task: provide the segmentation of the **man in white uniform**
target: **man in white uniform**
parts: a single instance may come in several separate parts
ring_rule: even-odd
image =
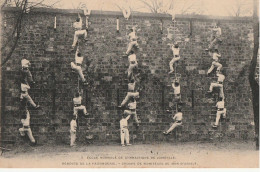
[[[174,94],[175,100],[180,101],[181,99],[180,84],[178,79],[175,79],[172,83],[172,87],[174,90]]]
[[[75,97],[73,98],[74,108],[74,114],[73,112],[74,116],[78,117],[76,116],[78,116],[78,111],[83,111],[84,115],[87,115],[85,116],[89,115],[87,112],[86,108],[83,104],[82,106],[82,98],[79,93],[76,93]]]
[[[138,38],[136,35],[136,26],[133,26],[135,27],[131,27],[133,28],[129,30],[132,32],[128,34],[128,35],[130,42],[128,46],[128,48],[125,54],[128,55],[132,49],[134,45],[135,46],[137,47],[135,48],[139,48],[139,46],[137,42],[137,38]]]
[[[21,62],[22,68],[21,72],[22,76],[22,81],[24,81],[28,86],[29,84],[30,83],[35,83],[33,80],[32,75],[29,69],[30,63],[30,61],[26,59],[22,59]]]
[[[173,57],[169,64],[170,66],[170,70],[169,74],[173,73],[174,71],[174,64],[175,62],[180,60],[179,50],[180,52],[179,46],[180,45],[176,44],[172,46],[173,56]]]
[[[219,25],[218,26],[217,22],[212,30],[211,41],[209,45],[209,48],[205,50],[211,50],[215,45],[215,49],[218,49],[218,44],[222,42],[221,38],[222,32],[222,31]]]
[[[28,110],[26,109],[21,112],[23,113],[22,116],[21,122],[23,126],[22,128],[19,128],[19,131],[21,136],[25,136],[25,132],[27,134],[29,138],[31,143],[33,144],[31,145],[36,145],[36,143],[37,143],[32,134],[32,132],[30,126],[30,114]]]
[[[217,109],[216,118],[215,124],[211,127],[216,128],[217,128],[219,124],[219,121],[222,114],[224,119],[225,117],[226,119],[226,108],[224,106],[224,100],[221,96],[219,99],[219,100],[216,105]]]
[[[28,102],[35,108],[36,108],[36,109],[40,107],[39,105],[36,105],[28,93],[28,91],[30,88],[30,86],[25,83],[21,83],[21,90],[20,101],[26,100]]]
[[[132,78],[133,73],[133,69],[136,68],[137,68],[138,64],[136,58],[136,53],[135,55],[133,51],[131,51],[129,57],[128,55],[129,67],[127,71],[128,75],[127,74],[128,79]]]
[[[75,48],[76,44],[78,40],[78,38],[80,35],[84,35],[84,39],[87,40],[87,28],[83,30],[82,29],[82,19],[79,13],[78,15],[78,19],[77,17],[76,22],[73,23],[74,31],[75,29],[74,40],[72,46],[72,48]]]
[[[75,63],[73,62],[71,62],[71,68],[76,71],[77,71],[80,77],[82,82],[83,82],[84,85],[88,84],[87,83],[82,70],[82,66],[81,68],[84,58],[79,51],[78,47],[75,54]]]
[[[132,144],[129,144],[129,134],[128,125],[128,121],[131,116],[132,115],[124,112],[123,116],[122,114],[122,119],[120,121],[120,131],[121,145],[124,146],[125,146],[124,141],[126,141],[126,145],[129,146]]]
[[[212,82],[211,84],[208,92],[211,93],[215,87],[220,89],[220,97],[224,98],[223,83],[224,79],[225,81],[225,77],[222,73],[221,75],[221,72],[217,72],[217,74],[216,74],[218,78],[217,82]]]
[[[217,67],[217,72],[221,70],[222,68],[222,64],[219,63],[219,57],[221,57],[221,54],[217,52],[219,51],[216,49],[215,50],[213,53],[210,51],[209,50],[209,55],[212,56],[213,60],[212,64],[210,68],[207,73],[208,76],[211,72],[212,72],[215,67]]]
[[[125,99],[124,99],[119,107],[121,107],[125,106],[128,101],[132,98],[139,98],[139,91],[138,93],[135,89],[135,81],[133,80],[132,79],[130,83],[128,83],[128,91],[126,96]]]
[[[182,117],[183,115],[180,108],[178,108],[178,112],[173,116],[174,123],[172,125],[167,131],[163,132],[163,134],[167,135],[177,127],[181,125],[182,125]]]

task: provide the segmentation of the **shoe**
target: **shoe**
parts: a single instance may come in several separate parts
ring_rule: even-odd
[[[205,48],[205,51],[209,51],[208,47],[206,50]]]
[[[171,71],[167,74],[170,74],[174,72],[175,71]]]
[[[168,135],[170,134],[164,131],[163,133],[164,135]]]
[[[126,144],[126,146],[131,146],[133,144]]]
[[[125,147],[125,145],[123,144],[120,146]]]
[[[81,82],[84,84],[82,85],[88,85],[90,84],[86,81]]]
[[[213,128],[217,128],[218,126],[214,124],[212,126]]]

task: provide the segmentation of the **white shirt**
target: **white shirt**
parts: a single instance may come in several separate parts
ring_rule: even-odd
[[[82,98],[80,95],[79,97],[77,97],[73,98],[74,105],[75,104],[81,104]]]
[[[180,94],[180,83],[179,86],[175,87],[175,83],[172,83],[172,86],[174,90],[174,94]]]
[[[213,31],[214,31],[216,36],[221,36],[222,32],[220,27],[216,27],[218,28],[214,28]]]
[[[26,59],[22,59],[21,62],[22,67],[29,67],[30,62],[28,62],[30,61]]]
[[[180,49],[178,48],[174,48],[174,46],[172,46],[173,56],[177,55],[178,57],[179,55],[179,53]]]
[[[137,38],[136,33],[135,31],[132,32],[128,34],[130,40],[132,41],[136,41]]]
[[[183,116],[182,112],[178,112],[174,115],[173,119],[176,121],[181,121],[182,119],[182,114]]]
[[[221,55],[215,52],[212,54],[213,60],[218,61],[218,57],[221,57]]]
[[[224,108],[224,101],[220,101],[219,102],[218,101],[216,105],[217,107],[218,108]]]
[[[130,109],[136,109],[136,106],[137,102],[135,101],[133,102],[128,103],[129,110]]]
[[[75,58],[75,62],[78,64],[82,64],[83,60],[84,57],[82,55],[81,57],[77,56],[77,54],[76,52]]]
[[[76,132],[77,126],[76,120],[71,120],[70,125],[70,129],[72,132]]]
[[[134,54],[132,54],[128,56],[128,61],[131,62],[136,62],[137,64],[136,55]]]
[[[27,112],[26,117],[26,119],[21,119],[21,122],[23,126],[29,126],[30,124],[30,114],[28,110],[25,112]]]
[[[27,92],[28,90],[29,88],[30,90],[30,86],[26,84],[21,83],[21,91],[23,91]]]
[[[130,115],[127,116],[127,117],[120,120],[120,128],[123,129],[123,128],[128,126],[128,120],[130,117]]]
[[[134,91],[135,87],[135,82],[133,83],[128,83],[128,91]]]
[[[79,22],[74,22],[73,25],[74,29],[77,30],[81,30],[82,28],[82,21],[81,18]]]
[[[226,77],[222,74],[217,74],[218,78],[218,82],[223,82],[225,78]]]

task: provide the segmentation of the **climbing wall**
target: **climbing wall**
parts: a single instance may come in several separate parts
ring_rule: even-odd
[[[247,79],[249,63],[252,55],[253,41],[253,33],[251,20],[245,19],[220,18],[216,19],[203,16],[177,16],[175,25],[171,20],[171,16],[146,14],[134,14],[129,20],[125,20],[121,12],[112,12],[92,11],[89,20],[88,42],[84,43],[79,38],[81,54],[85,57],[83,68],[84,74],[90,83],[83,95],[83,102],[91,116],[81,119],[78,136],[79,143],[85,143],[87,135],[93,135],[92,141],[100,143],[111,142],[120,142],[119,122],[121,115],[117,108],[119,102],[123,100],[127,91],[126,71],[128,67],[127,59],[120,58],[127,48],[128,40],[125,36],[134,23],[140,28],[138,32],[139,42],[138,63],[144,77],[142,95],[137,105],[137,112],[142,122],[137,130],[129,120],[130,141],[142,143],[176,141],[212,141],[239,139],[246,140],[254,138],[253,118],[249,84]],[[21,143],[18,131],[20,126],[19,101],[19,77],[20,61],[23,57],[28,59],[32,64],[31,70],[37,85],[28,92],[34,100],[41,105],[42,111],[31,110],[31,127],[36,139],[41,143],[69,144],[69,125],[73,112],[73,104],[72,100],[78,84],[78,78],[77,73],[71,73],[70,61],[74,61],[74,52],[70,52],[74,32],[72,24],[80,11],[44,9],[36,9],[29,14],[30,20],[25,21],[26,26],[11,59],[4,66],[2,72],[1,137],[3,143]],[[206,93],[211,81],[217,79],[212,77],[205,77],[212,60],[204,50],[210,41],[210,28],[216,20],[221,23],[223,44],[219,47],[222,56],[220,60],[226,77],[224,86],[225,98],[225,105],[228,110],[226,122],[216,132],[212,132],[211,122],[215,120],[216,112],[212,110],[216,100],[210,103]],[[170,136],[165,137],[162,132],[170,127],[171,115],[165,111],[168,106],[174,103],[171,98],[172,87],[166,87],[172,82],[168,74],[169,70],[169,63],[172,57],[169,45],[178,35],[181,59],[178,63],[176,71],[181,74],[181,89],[182,101],[186,104],[183,108],[183,127],[176,128]],[[2,43],[8,41],[7,37],[14,23],[12,19],[8,19],[6,27],[2,26]],[[6,16],[12,16],[15,12],[9,8],[2,11]],[[53,28],[55,14],[57,21],[57,29]],[[117,32],[117,16],[119,20],[119,32]],[[2,58],[6,57],[6,51],[2,51]]]

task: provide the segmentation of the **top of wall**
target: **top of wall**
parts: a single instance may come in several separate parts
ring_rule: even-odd
[[[184,15],[178,14],[174,17],[177,19],[186,19],[191,20],[189,19],[206,20],[214,20],[243,21],[252,21],[252,17],[243,17],[223,16],[217,16],[197,15]],[[83,14],[83,10],[75,9],[66,9],[48,8],[33,8],[33,12],[49,13],[62,14],[76,14],[78,13]],[[141,17],[153,18],[166,19],[171,19],[171,15],[167,14],[144,13],[140,12],[133,12],[132,15],[136,17],[136,16]],[[99,15],[104,16],[102,15],[108,16],[112,16],[119,17],[123,16],[122,12],[118,11],[106,11],[96,10],[92,10],[91,13],[91,15],[95,15],[95,16]],[[5,12],[8,11],[18,11],[18,8],[14,7],[6,7],[1,10]]]

